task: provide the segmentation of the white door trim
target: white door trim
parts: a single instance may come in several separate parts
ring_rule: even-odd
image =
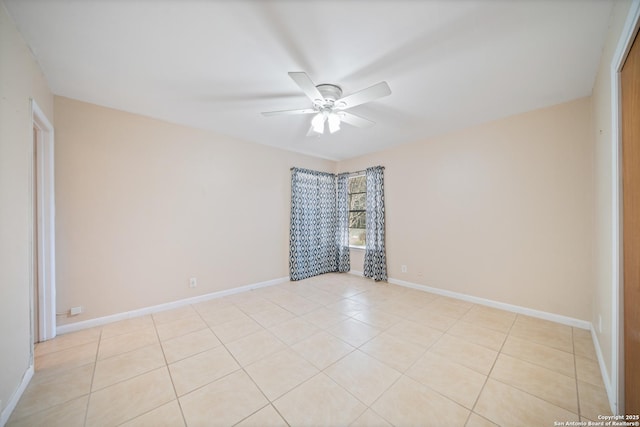
[[[39,310],[38,323],[39,336],[33,341],[43,341],[54,338],[56,334],[56,297],[55,274],[55,198],[54,175],[54,129],[52,125],[35,101],[31,98],[32,123],[36,131],[36,165],[37,171],[35,175],[38,181],[35,186],[37,193],[36,219],[38,228],[37,241],[33,242],[38,252],[38,301],[33,301],[33,310]]]
[[[611,407],[615,414],[624,414],[624,343],[622,338],[623,330],[623,293],[622,278],[621,274],[623,266],[621,213],[622,215],[621,182],[621,129],[620,124],[621,114],[620,73],[637,32],[640,24],[640,0],[633,0],[611,62],[612,124],[612,255],[612,323],[613,327],[612,336],[612,359],[611,388],[615,396],[609,396]]]

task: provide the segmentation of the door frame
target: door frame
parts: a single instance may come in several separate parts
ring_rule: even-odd
[[[624,315],[623,308],[624,296],[624,289],[622,277],[623,267],[622,200],[622,182],[621,157],[622,153],[621,104],[621,91],[620,74],[625,61],[640,27],[640,0],[633,0],[631,5],[615,51],[611,62],[612,126],[612,229],[612,320],[612,358],[611,389],[615,396],[609,396],[614,414],[624,414],[624,408]]]
[[[38,310],[38,327],[32,326],[32,342],[49,340],[56,336],[56,295],[55,272],[55,197],[54,174],[54,128],[35,100],[31,99],[32,129],[36,129],[35,147],[36,151],[34,169],[32,173],[32,191],[36,191],[31,200],[37,199],[36,206],[32,206],[32,211],[36,219],[38,232],[32,231],[32,243],[38,254],[37,261],[32,258],[31,297],[31,306],[33,311]],[[38,301],[33,300],[33,286],[38,286]],[[33,272],[37,268],[38,274],[38,281],[36,282]],[[34,336],[37,330],[39,336]]]

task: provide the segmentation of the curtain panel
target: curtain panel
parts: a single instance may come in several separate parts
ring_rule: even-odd
[[[342,186],[347,186],[344,182],[344,177],[337,177],[333,174],[297,168],[293,168],[291,186],[292,190],[291,199],[290,254],[289,259],[291,280],[299,280],[329,272],[344,271],[349,271],[348,230],[348,210],[347,212],[346,231],[340,228],[346,223],[342,217],[342,206],[348,202],[338,197],[338,187],[342,192]],[[344,239],[343,235],[346,235],[346,251],[343,243]]]
[[[372,278],[377,281],[387,281],[387,271],[385,241],[385,218],[384,195],[383,172],[384,168],[380,166],[366,168],[366,241],[364,263],[364,276]]]

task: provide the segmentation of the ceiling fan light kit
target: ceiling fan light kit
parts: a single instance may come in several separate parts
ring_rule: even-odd
[[[341,87],[335,84],[323,84],[315,85],[305,72],[289,72],[288,74],[312,102],[312,108],[308,109],[263,112],[263,116],[302,114],[316,114],[311,121],[311,127],[307,135],[318,134],[323,134],[327,123],[331,134],[340,130],[340,124],[344,122],[356,127],[363,128],[374,126],[374,122],[343,110],[357,106],[391,94],[391,90],[386,82],[381,82],[375,85],[347,96],[343,97],[343,92]]]
[[[328,117],[328,124],[330,133],[334,133],[339,130],[340,130],[340,126],[341,120],[338,113],[331,113]]]
[[[324,126],[326,118],[327,118],[325,114],[321,113],[319,113],[312,119],[311,124],[312,128],[314,132],[321,134],[324,132]]]

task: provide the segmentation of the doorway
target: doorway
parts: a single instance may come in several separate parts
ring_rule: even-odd
[[[32,243],[33,248],[32,255],[31,305],[32,315],[32,342],[39,342],[54,338],[56,334],[55,285],[55,208],[54,185],[54,132],[53,127],[35,101],[31,99],[33,139],[33,188],[32,210],[33,214]]]
[[[621,133],[622,179],[622,197],[623,283],[623,315],[624,365],[624,410],[626,414],[640,414],[640,327],[640,274],[640,77],[640,42],[636,35],[620,73],[621,91]]]

